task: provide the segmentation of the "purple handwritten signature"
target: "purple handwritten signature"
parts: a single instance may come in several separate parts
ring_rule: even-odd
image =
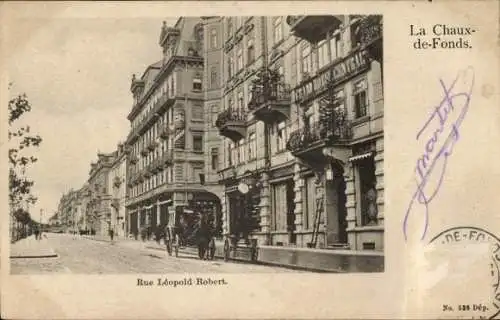
[[[406,241],[408,238],[408,231],[410,223],[410,217],[421,224],[421,240],[425,239],[429,224],[429,205],[438,193],[441,186],[446,169],[448,158],[452,155],[453,149],[460,137],[459,130],[469,108],[474,81],[474,71],[471,66],[463,70],[459,71],[452,83],[448,85],[441,79],[439,79],[444,95],[440,102],[433,110],[430,116],[416,135],[416,140],[423,143],[424,150],[420,157],[416,160],[415,173],[416,190],[408,206],[403,223],[403,231]],[[419,212],[424,216],[418,216]]]

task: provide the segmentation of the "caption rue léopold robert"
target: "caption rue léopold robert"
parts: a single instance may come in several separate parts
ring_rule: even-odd
[[[136,286],[148,287],[159,286],[170,287],[195,286],[214,286],[227,285],[228,283],[224,278],[216,279],[205,277],[200,277],[186,278],[181,279],[173,279],[165,278],[149,279],[137,278]]]

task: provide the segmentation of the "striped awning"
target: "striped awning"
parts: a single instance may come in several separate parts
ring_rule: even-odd
[[[373,152],[369,152],[367,153],[366,153],[354,156],[349,158],[348,161],[350,162],[362,160],[373,156]]]

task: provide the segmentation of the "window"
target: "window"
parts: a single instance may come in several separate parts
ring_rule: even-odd
[[[244,151],[245,139],[242,139],[238,141],[237,158],[237,162],[240,163],[244,162],[245,160],[245,153]]]
[[[277,153],[286,149],[286,138],[287,140],[286,133],[286,124],[284,121],[277,124]]]
[[[240,71],[243,67],[243,52],[241,46],[239,48],[238,46],[237,53],[236,68],[236,72]]]
[[[355,162],[355,165],[358,176],[357,183],[357,199],[361,205],[360,205],[358,213],[358,224],[364,225],[376,223],[377,211],[377,206],[376,202],[377,198],[375,169],[375,165],[373,157],[369,157]]]
[[[282,183],[281,184],[277,184],[273,186],[273,229],[279,231],[287,231],[287,185]]]
[[[201,91],[202,89],[202,80],[200,76],[198,74],[193,80],[193,91]]]
[[[311,75],[312,71],[312,63],[311,48],[309,44],[305,44],[303,48],[301,50],[301,73],[304,75]]]
[[[255,49],[254,42],[253,29],[249,35],[249,37],[247,43],[247,64],[248,64],[252,63],[255,59]]]
[[[231,78],[233,75],[234,67],[233,69],[234,60],[232,56],[229,56],[228,59],[228,78]]]
[[[218,170],[218,149],[216,148],[211,148],[211,166],[212,170]]]
[[[194,105],[192,109],[192,119],[195,120],[203,120],[203,106],[201,105]]]
[[[325,66],[330,62],[329,58],[328,49],[328,43],[325,39],[318,44],[318,67],[321,68]]]
[[[216,126],[215,122],[216,123],[218,115],[218,105],[213,105],[209,108],[211,108],[211,122],[213,127],[217,127]]]
[[[210,47],[213,49],[217,48],[218,44],[217,43],[217,30],[214,28],[210,30]]]
[[[282,18],[280,17],[275,17],[273,23],[273,34],[274,44],[276,44],[279,42],[283,39],[282,26]]]
[[[233,165],[238,163],[237,158],[238,160],[238,151],[236,143],[230,142],[229,147],[230,152],[229,153],[229,161],[230,165]]]
[[[234,98],[230,97],[228,99],[228,108],[232,109],[234,108],[233,99]]]
[[[193,174],[192,181],[196,183],[200,183],[200,174],[203,174],[204,172],[203,166],[201,165],[199,165],[193,164],[192,171]]]
[[[230,17],[228,17],[227,20],[227,36],[230,37],[233,33],[233,19]]]
[[[330,57],[331,61],[333,61],[338,58],[341,57],[341,47],[340,34],[332,35],[332,36],[330,40],[330,52],[331,56]]]
[[[256,159],[256,146],[257,148],[256,141],[256,136],[255,132],[253,132],[249,134],[248,143],[248,156],[250,160],[252,159]]]
[[[213,66],[211,67],[210,76],[210,84],[211,88],[215,88],[218,87],[218,81],[217,66]]]
[[[242,110],[245,109],[244,106],[244,96],[243,91],[238,91],[238,109]]]
[[[354,98],[354,103],[356,119],[357,118],[363,117],[367,115],[367,90],[366,80],[362,80],[354,84],[353,94]]]
[[[196,134],[198,135],[193,135],[193,150],[196,151],[203,151],[203,137],[204,136]]]

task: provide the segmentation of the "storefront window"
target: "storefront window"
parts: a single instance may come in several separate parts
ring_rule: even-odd
[[[356,161],[355,165],[357,169],[357,173],[358,177],[357,182],[357,188],[359,208],[358,224],[362,226],[376,224],[377,222],[377,206],[376,201],[377,195],[376,186],[375,165],[373,157],[368,157],[368,158]]]

